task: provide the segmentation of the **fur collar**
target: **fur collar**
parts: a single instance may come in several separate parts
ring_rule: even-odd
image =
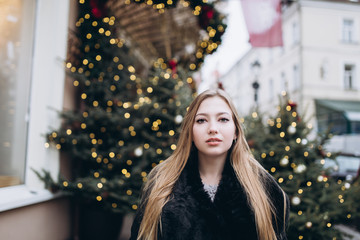
[[[199,174],[197,157],[192,155],[189,159],[187,164],[175,186],[170,200],[163,209],[162,220],[166,228],[176,232],[183,228],[181,236],[185,238],[173,238],[177,239],[240,239],[234,236],[243,236],[242,239],[251,240],[257,240],[256,230],[254,216],[248,204],[246,196],[236,177],[228,159],[227,159],[213,203],[205,190]],[[165,240],[168,235],[166,230],[163,234]],[[191,235],[185,235],[187,231]]]
[[[191,154],[186,165],[174,187],[169,200],[162,209],[158,239],[163,240],[232,240],[236,239],[245,240],[258,240],[254,215],[252,210],[249,206],[245,192],[240,184],[230,163],[230,159],[227,158],[219,185],[213,202],[205,191],[199,174],[197,154]],[[284,213],[284,201],[282,192],[275,180],[269,175],[268,188],[269,194],[278,213],[276,226],[280,226],[279,229],[274,226],[276,230],[278,240],[286,240],[286,233],[283,227]],[[143,213],[143,208],[139,208],[131,230],[131,240],[136,240]],[[287,205],[286,212],[286,222],[288,221],[289,209],[289,202],[286,196]]]

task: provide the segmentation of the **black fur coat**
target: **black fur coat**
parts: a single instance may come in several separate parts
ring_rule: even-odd
[[[233,169],[227,160],[213,203],[209,196],[204,190],[199,173],[197,159],[190,159],[174,187],[172,195],[168,203],[164,206],[161,216],[161,226],[162,230],[157,239],[168,240],[233,240],[237,239],[250,240],[258,240],[253,212],[248,205],[246,196],[242,188],[237,179]],[[267,190],[277,210],[277,222],[273,218],[273,223],[277,236],[278,240],[287,240],[284,225],[287,225],[289,213],[289,203],[287,195],[286,197],[287,205],[284,216],[284,198],[279,186],[273,178],[269,175]],[[143,208],[139,208],[132,227],[130,240],[136,240],[143,213]]]

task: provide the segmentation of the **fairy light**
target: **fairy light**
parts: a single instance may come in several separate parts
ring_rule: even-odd
[[[80,50],[85,51],[85,58],[80,60],[80,64],[83,63],[82,68],[74,67],[70,62],[65,65],[72,72],[77,72],[88,78],[81,81],[81,86],[86,88],[90,86],[94,81],[106,83],[107,77],[114,81],[110,84],[105,87],[113,92],[122,86],[118,83],[121,75],[121,81],[128,80],[122,75],[115,74],[111,76],[103,73],[98,75],[94,75],[100,66],[98,62],[107,60],[103,54],[99,54],[86,58],[86,53],[95,51],[93,49],[100,49],[109,44],[117,44],[120,48],[125,42],[113,37],[111,31],[102,23],[106,23],[110,26],[115,25],[115,17],[106,17],[102,19],[93,20],[91,13],[83,14],[76,24],[81,28],[81,24],[94,27],[96,29],[89,30],[84,37],[90,40],[85,46],[81,46]],[[103,144],[103,140],[97,138],[102,137],[105,144],[108,140],[104,137],[103,133],[112,131],[114,129],[105,125],[95,129],[91,119],[96,117],[97,111],[92,111],[91,107],[95,107],[102,108],[108,112],[115,113],[118,109],[113,106],[128,108],[133,104],[130,102],[123,106],[123,103],[116,98],[111,100],[98,98],[88,92],[80,94],[82,100],[82,104],[89,104],[91,110],[82,113],[83,119],[79,120],[80,122],[65,131],[67,135],[73,135],[72,138],[77,137],[78,132],[92,131],[91,137],[87,140],[92,143],[91,157],[95,158],[96,162],[102,163],[101,173],[113,167],[109,161],[121,154],[115,155],[116,150],[107,153],[99,150],[99,144]],[[208,34],[203,40],[205,45],[204,50],[197,55],[197,62],[193,63],[190,62],[188,66],[190,70],[196,70],[201,64],[202,58],[208,53],[217,49],[220,42],[212,42],[210,38],[218,36],[218,33],[225,30],[221,24],[217,24],[207,30]],[[161,103],[147,97],[142,97],[142,100],[134,104],[132,108],[121,116],[127,119],[131,119],[133,110],[138,110],[146,103],[152,104],[153,108],[161,110],[162,115],[171,113],[171,108],[166,107]],[[136,83],[140,83],[140,79],[136,76],[134,67],[121,64],[118,56],[111,59],[114,66],[109,66],[107,69],[102,71],[108,72],[126,69],[131,73],[129,78]],[[177,74],[167,69],[163,76],[166,79],[175,79],[177,82],[175,91],[180,90],[181,86],[186,86],[186,82],[192,84],[193,80],[190,76],[183,82]],[[167,122],[162,125],[161,119],[156,119],[157,127],[156,136],[171,137],[175,136],[175,129],[168,129]],[[155,149],[157,154],[161,154],[169,152],[169,148],[176,151],[176,144],[158,147],[156,143],[152,144],[146,143],[142,146],[144,151],[152,147]],[[137,162],[127,159],[125,167],[122,171],[126,178],[131,178],[131,169],[129,166]],[[125,126],[120,123],[117,129],[121,131],[128,129],[131,136],[136,136],[135,126]],[[152,87],[144,88],[141,86],[136,89],[137,94],[153,93],[156,89]],[[167,0],[166,3],[156,5],[160,12],[164,12],[166,8],[166,4],[170,5],[174,4],[173,0]],[[108,200],[106,195],[99,193],[93,197],[99,202]],[[63,138],[58,141],[77,143],[83,143],[82,138],[68,140],[68,138]],[[208,1],[202,0],[195,8],[198,16],[201,12],[202,4]],[[73,185],[80,189],[85,189],[88,184],[78,182]],[[94,40],[99,36],[103,38],[107,35],[106,41],[94,44]],[[93,185],[100,189],[104,187],[104,182],[99,182]],[[125,145],[125,141],[117,139],[118,143],[118,147]],[[185,103],[181,101],[172,101],[178,107]],[[111,208],[117,208],[119,203],[111,202]],[[147,176],[146,172],[142,172],[143,181],[147,180]],[[167,64],[163,61],[160,65],[163,69],[167,68]],[[132,90],[133,83],[125,85],[127,89]],[[100,178],[100,173],[98,172],[93,173],[95,178]],[[132,195],[132,188],[126,191],[126,195]],[[73,81],[74,86],[80,86],[80,81]],[[139,207],[135,204],[131,204],[131,208],[135,210]],[[150,123],[150,118],[144,118],[144,123]],[[150,5],[154,5],[153,1],[149,0],[145,2]],[[185,6],[190,6],[189,2],[180,2]],[[127,139],[126,146],[131,146],[131,142]],[[156,160],[153,166],[163,161]],[[81,4],[85,4],[85,0],[78,0]],[[157,83],[161,84],[162,79],[157,79]],[[125,0],[126,4],[130,3],[130,0]],[[123,184],[128,180],[122,179]],[[46,143],[45,146],[48,147],[50,143]],[[60,143],[56,147],[61,148]],[[99,134],[98,129],[103,132]],[[65,186],[66,182],[61,183]],[[122,159],[121,161],[122,165],[124,163]],[[78,129],[79,124],[81,129]],[[88,21],[83,19],[90,19]],[[90,116],[90,118],[84,119]]]

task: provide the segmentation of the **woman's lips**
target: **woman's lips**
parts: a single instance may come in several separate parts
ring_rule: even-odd
[[[207,140],[206,143],[211,146],[215,146],[220,144],[222,141],[220,139],[216,138],[211,138]]]

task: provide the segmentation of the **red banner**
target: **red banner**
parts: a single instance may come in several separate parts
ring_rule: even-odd
[[[249,33],[250,39],[250,44],[254,47],[268,47],[283,46],[282,33],[281,5],[281,0],[242,0],[242,7],[246,25]]]

